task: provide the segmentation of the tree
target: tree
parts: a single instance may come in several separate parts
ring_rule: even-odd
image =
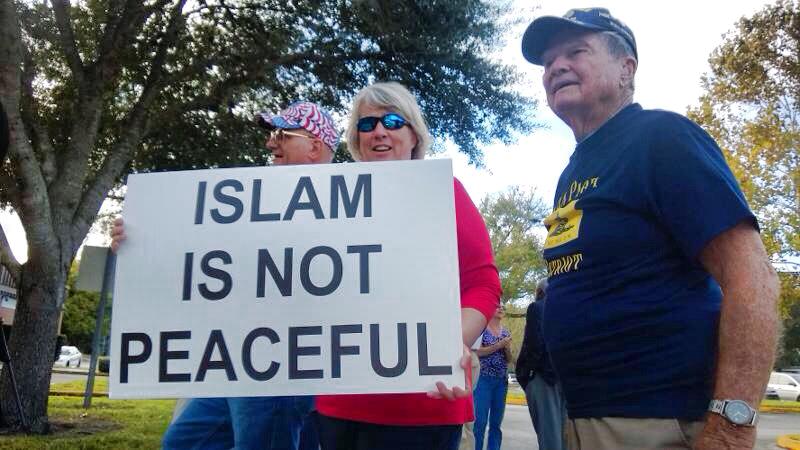
[[[778,355],[775,364],[775,368],[783,368],[793,366],[800,366],[800,273],[780,273],[781,283],[781,315],[783,318],[782,337],[779,344]]]
[[[95,326],[95,319],[100,296],[97,292],[78,291],[74,288],[77,277],[77,265],[73,263],[68,278],[67,286],[68,296],[65,302],[61,330],[67,337],[69,344],[77,347],[84,353],[88,354],[92,352],[92,343]],[[106,314],[103,326],[103,336],[109,335],[110,319]]]
[[[535,232],[549,211],[547,207],[534,190],[527,191],[517,186],[513,186],[502,192],[488,195],[482,200],[479,208],[484,219],[489,233],[496,264],[500,277],[502,289],[501,303],[506,306],[506,315],[505,324],[512,336],[512,352],[516,358],[519,354],[523,339],[525,322],[525,308],[515,301],[534,298],[537,281],[546,276],[546,267],[543,257],[543,241]],[[510,369],[515,365],[515,360],[510,362]]]
[[[690,117],[705,127],[720,145],[750,204],[759,219],[768,252],[777,259],[794,254],[800,254],[800,154],[797,150],[800,145],[800,64],[798,50],[800,46],[800,9],[795,2],[781,0],[749,18],[742,18],[710,57],[711,73],[703,77],[704,94],[700,99],[700,105],[689,110]]]
[[[251,122],[255,110],[274,110],[298,98],[315,100],[342,114],[353,92],[372,81],[392,79],[405,83],[416,93],[435,135],[453,140],[478,165],[481,161],[480,144],[493,140],[508,142],[519,132],[532,131],[535,102],[512,89],[520,75],[489,57],[512,19],[507,19],[508,2],[407,0],[99,0],[35,2],[4,0],[0,4],[0,100],[8,114],[11,141],[9,159],[0,178],[0,203],[11,206],[20,216],[29,243],[29,260],[21,266],[6,247],[0,248],[0,262],[16,274],[20,292],[10,350],[18,371],[24,411],[35,433],[46,432],[51,353],[69,267],[104,198],[126,172],[264,164],[263,137]],[[0,379],[0,404],[5,412],[13,410],[10,380],[5,370]]]
[[[516,185],[503,192],[487,196],[482,200],[479,208],[485,220],[490,237],[496,265],[499,271],[503,293],[500,302],[507,304],[516,300],[533,297],[538,279],[546,275],[546,268],[542,254],[542,239],[534,233],[534,227],[540,224],[547,213],[548,209],[534,191],[525,191]]]
[[[710,57],[711,73],[704,76],[702,82],[705,92],[697,106],[689,110],[689,116],[702,125],[719,143],[751,207],[758,218],[762,237],[768,252],[777,263],[800,256],[800,122],[800,30],[800,9],[796,1],[780,0],[748,18],[742,18]],[[800,351],[800,323],[797,319],[800,299],[796,273],[780,273],[782,290],[780,309],[785,324],[778,362]]]

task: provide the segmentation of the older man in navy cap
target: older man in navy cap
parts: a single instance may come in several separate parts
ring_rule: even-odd
[[[558,183],[552,213],[545,221],[548,233],[544,247],[549,283],[543,323],[545,340],[566,396],[569,418],[565,428],[568,448],[589,450],[700,449],[750,449],[754,446],[757,411],[772,365],[776,340],[778,282],[758,233],[758,225],[718,146],[706,132],[682,115],[658,110],[645,110],[633,101],[634,78],[638,64],[637,46],[632,30],[602,7],[571,10],[564,17],[542,16],[529,25],[522,42],[523,55],[532,63],[544,67],[543,82],[549,107],[571,128],[578,143]]]

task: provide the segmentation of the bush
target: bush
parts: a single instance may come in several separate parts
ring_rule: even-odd
[[[108,357],[102,356],[98,358],[98,372],[105,374],[108,374],[109,372],[110,365],[110,361]]]

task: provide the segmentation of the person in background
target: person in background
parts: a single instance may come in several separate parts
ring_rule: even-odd
[[[468,382],[466,390],[459,387],[450,388],[439,381],[436,392],[415,394],[384,394],[317,396],[316,404],[319,415],[320,442],[323,450],[452,450],[457,449],[462,425],[473,418],[471,391]],[[395,82],[380,82],[362,89],[354,98],[347,133],[348,149],[355,160],[364,162],[401,161],[424,158],[432,140],[416,99],[406,88]],[[500,288],[498,273],[494,264],[489,236],[481,215],[458,180],[454,180],[454,194],[459,267],[463,357],[460,365],[469,373],[470,357],[468,348],[478,337],[499,304]]]
[[[753,449],[757,412],[773,363],[776,345],[778,280],[761,240],[758,225],[719,147],[703,129],[682,115],[662,110],[646,110],[632,101],[639,54],[632,30],[604,8],[571,9],[564,17],[544,16],[532,21],[522,40],[522,53],[529,62],[544,67],[542,79],[549,107],[570,127],[578,143],[558,182],[552,212],[544,221],[548,233],[544,246],[549,282],[543,321],[544,339],[565,394],[569,418],[565,425],[569,450],[724,449]]]
[[[165,450],[219,448],[282,450],[297,450],[301,443],[301,430],[303,430],[303,449],[318,448],[315,430],[307,428],[311,425],[308,419],[313,409],[313,396],[277,396],[267,397],[198,398],[190,399],[169,426],[161,442]],[[335,124],[329,113],[315,103],[307,102],[296,102],[276,115],[262,113],[257,116],[258,123],[270,133],[265,145],[271,152],[273,165],[323,164],[332,162],[339,138]],[[115,252],[126,238],[122,219],[116,219],[112,234],[112,248]]]
[[[566,406],[542,336],[542,324],[541,320],[546,303],[547,280],[543,279],[537,284],[534,301],[527,307],[523,341],[515,367],[518,381],[525,393],[529,411],[540,449],[560,450],[565,449],[563,438],[563,428],[566,415]]]
[[[501,449],[502,437],[501,425],[504,416],[506,397],[508,389],[508,364],[512,359],[511,343],[512,339],[509,331],[501,323],[505,313],[503,308],[499,307],[482,334],[481,345],[476,352],[480,360],[480,376],[474,393],[475,421],[474,426],[475,446],[476,450],[483,450],[488,422],[488,429],[487,450],[497,450]]]

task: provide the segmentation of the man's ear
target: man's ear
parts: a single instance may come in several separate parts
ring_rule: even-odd
[[[323,153],[323,147],[325,144],[319,139],[312,139],[312,145],[311,149],[309,153],[310,159],[313,161],[319,161]]]
[[[625,82],[631,79],[635,76],[638,64],[635,58],[628,56],[624,57],[622,62],[623,66],[622,76]]]

